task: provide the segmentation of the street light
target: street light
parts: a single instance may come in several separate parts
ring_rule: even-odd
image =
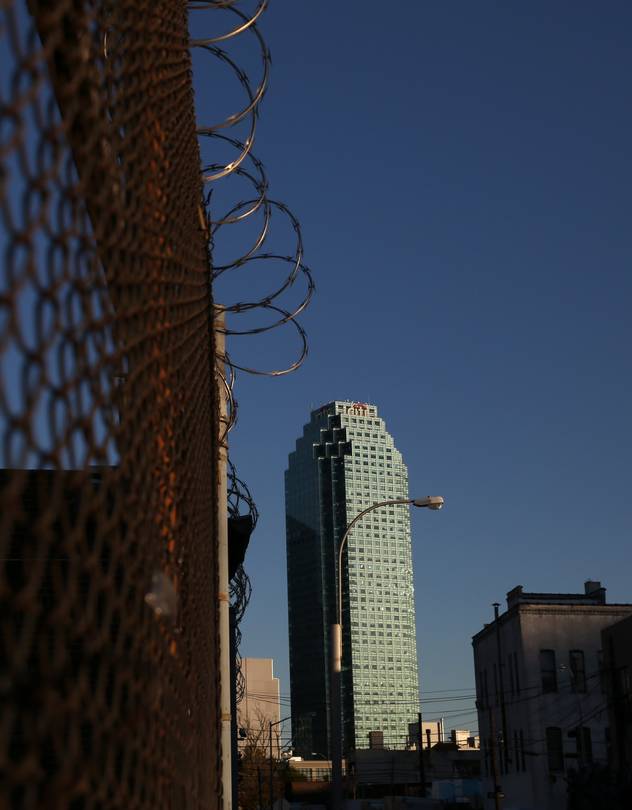
[[[388,500],[376,503],[359,513],[348,525],[340,542],[338,552],[337,623],[331,625],[330,648],[331,688],[330,701],[331,752],[332,758],[332,802],[333,810],[340,810],[342,803],[342,728],[341,703],[342,622],[342,555],[348,537],[355,524],[368,513],[381,507],[395,505],[412,505],[416,507],[438,510],[444,506],[444,498],[440,496],[430,496],[420,499],[402,499]]]
[[[273,727],[281,724],[291,718],[289,716],[275,722],[269,721],[269,753],[270,757],[269,770],[269,774],[270,810],[273,810],[273,755],[272,732]]]

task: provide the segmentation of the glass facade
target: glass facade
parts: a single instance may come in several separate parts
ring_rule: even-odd
[[[327,724],[329,627],[335,620],[336,550],[348,522],[374,502],[408,497],[407,469],[374,404],[334,401],[313,412],[290,457],[285,479],[291,688],[293,733],[297,753],[329,753]],[[344,748],[368,748],[368,734],[382,730],[386,747],[404,747],[410,722],[415,720],[419,709],[419,695],[409,507],[395,505],[375,510],[360,521],[351,532],[343,562],[343,688]]]

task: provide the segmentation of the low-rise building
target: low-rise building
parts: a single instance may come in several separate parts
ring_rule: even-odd
[[[397,750],[388,749],[380,750],[359,749],[349,753],[349,776],[348,785],[358,797],[363,796],[380,797],[390,795],[419,796],[421,784],[419,751]],[[431,749],[424,749],[424,766],[427,797],[479,807],[481,790],[480,775],[480,751],[459,749],[456,744],[443,742],[433,745]]]
[[[300,774],[309,782],[331,782],[332,765],[331,760],[321,759],[308,759],[301,757],[292,757],[287,761],[290,768]]]
[[[480,749],[480,739],[479,735],[472,734],[468,729],[452,729],[450,733],[451,741],[456,745],[458,749],[463,750]]]
[[[609,723],[604,681],[601,631],[632,614],[632,604],[606,604],[606,592],[599,582],[587,581],[583,593],[526,593],[520,585],[507,594],[507,611],[499,613],[497,604],[494,620],[473,637],[477,700],[483,764],[483,793],[486,810],[494,808],[494,794],[497,789],[503,793],[503,810],[567,810],[567,785],[574,775],[607,763],[609,744]]]
[[[431,748],[432,746],[445,741],[444,721],[441,717],[440,719],[431,721],[422,721],[422,745],[424,749]],[[409,744],[411,748],[416,747],[419,741],[419,722],[414,723],[409,723],[408,727],[409,731]]]

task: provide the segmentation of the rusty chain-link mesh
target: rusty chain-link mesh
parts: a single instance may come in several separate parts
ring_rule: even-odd
[[[186,3],[181,0],[0,0],[0,555],[0,808],[215,809],[220,798],[216,601],[216,398],[213,379],[212,303],[187,42]]]

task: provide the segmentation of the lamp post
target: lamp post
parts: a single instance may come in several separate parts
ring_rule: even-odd
[[[330,715],[332,774],[332,809],[339,810],[342,806],[342,736],[341,691],[342,633],[342,555],[349,535],[354,525],[368,513],[382,507],[394,505],[409,505],[436,510],[441,509],[444,504],[444,498],[440,496],[429,496],[421,499],[400,499],[388,500],[376,503],[362,511],[348,524],[340,542],[338,550],[336,623],[331,625],[330,640]]]
[[[281,724],[290,718],[289,716],[275,722],[269,721],[269,755],[270,759],[269,766],[269,790],[270,794],[269,799],[269,806],[270,810],[273,810],[273,754],[272,731],[273,727]]]

